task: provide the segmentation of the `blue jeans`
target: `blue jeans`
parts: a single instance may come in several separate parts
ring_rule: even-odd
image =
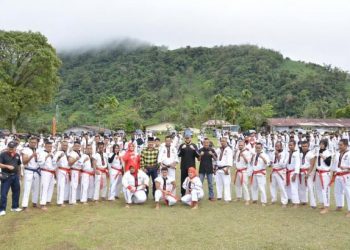
[[[19,207],[20,187],[19,175],[15,174],[10,176],[5,180],[1,180],[1,202],[0,211],[6,211],[7,201],[7,196],[10,188],[11,186],[12,196],[12,208],[15,209]]]
[[[151,168],[146,168],[147,170],[146,174],[150,177],[151,177],[152,181],[152,192],[154,198],[155,191],[156,189],[155,184],[155,180],[158,176],[158,169],[157,167],[153,167]],[[149,186],[146,191],[147,196],[148,196],[149,190]]]
[[[213,183],[213,174],[211,174],[199,173],[199,176],[202,183],[203,184],[205,176],[206,174],[208,183],[209,194],[209,198],[214,198]]]

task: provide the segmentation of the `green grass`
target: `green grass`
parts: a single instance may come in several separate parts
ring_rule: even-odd
[[[97,204],[70,206],[59,208],[53,205],[47,212],[42,212],[38,209],[34,209],[27,213],[14,214],[10,212],[5,216],[0,218],[0,249],[166,249],[311,249],[349,249],[350,245],[349,229],[350,225],[350,219],[345,218],[345,212],[331,212],[326,215],[320,215],[318,209],[314,210],[309,207],[291,208],[282,209],[279,205],[272,205],[265,207],[258,205],[252,205],[246,206],[241,202],[226,203],[222,201],[210,202],[208,199],[206,181],[205,186],[206,195],[204,200],[200,202],[200,208],[194,211],[179,203],[172,207],[162,206],[159,211],[154,209],[154,201],[150,197],[146,204],[125,209],[123,199],[113,202],[101,202]],[[334,201],[332,197],[332,210],[334,210]],[[234,189],[232,185],[232,193],[234,198]],[[180,175],[177,173],[178,180]],[[267,191],[269,196],[268,184]]]
[[[113,202],[101,202],[97,204],[70,206],[63,208],[51,206],[47,212],[42,212],[38,209],[34,209],[27,213],[14,214],[10,212],[4,217],[0,218],[0,249],[125,249],[230,249],[349,249],[350,243],[349,231],[350,225],[350,219],[345,218],[345,212],[332,212],[323,216],[309,207],[301,207],[297,209],[290,207],[283,209],[278,205],[263,207],[256,205],[245,206],[242,202],[225,203],[221,201],[209,202],[206,195],[204,200],[200,202],[200,208],[194,211],[179,203],[173,207],[162,206],[158,212],[154,208],[154,202],[150,198],[145,205],[133,206],[129,209],[125,209],[123,199]]]

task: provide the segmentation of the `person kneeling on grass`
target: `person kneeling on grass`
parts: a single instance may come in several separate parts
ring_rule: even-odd
[[[185,195],[181,198],[181,201],[185,204],[190,205],[193,209],[197,209],[198,207],[198,201],[204,197],[204,194],[201,180],[200,179],[197,175],[196,173],[196,169],[194,167],[190,167],[188,170],[188,176],[183,183],[182,187],[186,191]]]
[[[126,203],[126,207],[129,208],[129,205],[133,203],[138,204],[144,203],[147,199],[146,190],[149,182],[149,178],[142,170],[138,169],[137,170],[134,166],[130,166],[129,171],[127,171],[124,175],[122,179],[123,190],[125,198]]]
[[[155,195],[156,209],[159,209],[160,207],[159,203],[160,199],[163,199],[167,205],[171,206],[176,204],[177,200],[177,199],[175,195],[175,190],[176,186],[175,179],[173,178],[168,175],[168,168],[166,167],[162,167],[161,170],[161,175],[156,178],[155,181],[156,188]]]

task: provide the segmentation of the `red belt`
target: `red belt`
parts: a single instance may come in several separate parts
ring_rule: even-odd
[[[67,176],[66,174],[66,180],[70,181],[70,177],[71,169],[69,168],[59,167],[57,168],[65,172],[66,172]]]
[[[253,171],[250,181],[250,184],[254,183],[253,182],[254,175],[259,174],[267,175],[266,174],[266,170],[264,169],[261,170]]]
[[[270,176],[270,182],[272,182],[272,175],[273,173],[277,173],[281,178],[283,180],[285,179],[283,177],[280,173],[280,171],[284,170],[284,168],[273,168],[271,173]]]
[[[324,173],[328,173],[331,171],[329,170],[317,170],[316,168],[316,171],[318,174],[319,175],[322,188],[323,189],[324,189],[324,185],[323,176]],[[316,173],[313,180],[314,181],[315,181],[316,175]]]
[[[300,169],[299,177],[299,181],[300,185],[302,181],[302,174],[307,174],[308,170],[308,169],[303,168],[305,169]],[[307,180],[308,179],[304,178],[305,186],[307,186]]]
[[[290,184],[290,177],[291,173],[295,171],[294,169],[292,170],[288,170],[287,168],[286,175],[286,186],[289,186]]]
[[[242,186],[243,184],[243,180],[244,182],[243,177],[243,171],[247,170],[247,168],[242,168],[244,169],[237,169],[235,174],[234,181],[234,185],[236,183],[236,179],[239,172],[241,174],[240,178],[240,182]]]
[[[50,170],[42,168],[41,167],[41,171],[49,172],[50,173],[54,175],[55,178],[56,175],[56,171],[54,170]]]
[[[345,181],[345,180],[344,176],[350,174],[350,172],[338,172],[335,174],[333,174],[331,181],[329,185],[330,187],[334,182],[336,177],[338,176],[342,176],[343,180]]]
[[[106,174],[107,177],[108,175],[108,169],[106,168],[97,168],[97,170],[101,172]],[[100,189],[102,189],[104,185],[103,178],[101,178],[100,183]]]
[[[91,176],[94,176],[95,175],[94,171],[91,171],[81,170],[81,172],[87,174]]]
[[[110,167],[113,169],[117,171],[118,171],[118,172],[115,177],[114,179],[116,179],[119,175],[123,175],[123,169],[119,169],[114,167]]]

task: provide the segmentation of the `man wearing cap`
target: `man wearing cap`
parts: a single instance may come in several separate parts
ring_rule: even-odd
[[[181,183],[183,183],[187,177],[188,175],[188,171],[189,167],[194,167],[195,169],[195,159],[199,157],[198,149],[196,145],[193,143],[191,143],[192,136],[191,132],[187,131],[184,136],[185,136],[185,142],[179,146],[178,156],[181,157],[181,162],[180,166],[181,172]],[[185,195],[186,191],[182,186],[181,191],[182,196]]]
[[[29,140],[29,145],[22,152],[22,159],[24,167],[24,177],[23,181],[24,187],[23,191],[22,204],[23,209],[26,210],[28,206],[29,198],[31,192],[32,194],[32,201],[33,207],[37,207],[38,202],[39,198],[40,182],[40,169],[38,163],[38,158],[37,147],[38,139],[32,136]]]
[[[12,206],[11,211],[16,212],[23,211],[19,207],[20,185],[20,167],[21,163],[20,156],[16,151],[17,144],[13,141],[8,143],[7,150],[6,150],[0,154],[0,167],[2,171],[0,174],[1,178],[1,199],[0,212],[0,216],[6,215],[7,198],[8,192],[11,186],[12,198]]]
[[[153,136],[148,138],[147,148],[143,149],[141,153],[141,167],[146,174],[150,177],[152,178],[152,185],[153,183],[152,192],[154,198],[155,190],[155,179],[157,178],[158,174],[158,149],[155,149],[154,140]],[[147,196],[149,191],[147,188]]]
[[[136,204],[140,204],[145,202],[147,199],[146,191],[148,186],[149,181],[149,177],[140,169],[138,169],[131,165],[129,169],[124,175],[122,179],[123,190],[125,198],[126,206],[126,208],[129,208],[132,203]]]

